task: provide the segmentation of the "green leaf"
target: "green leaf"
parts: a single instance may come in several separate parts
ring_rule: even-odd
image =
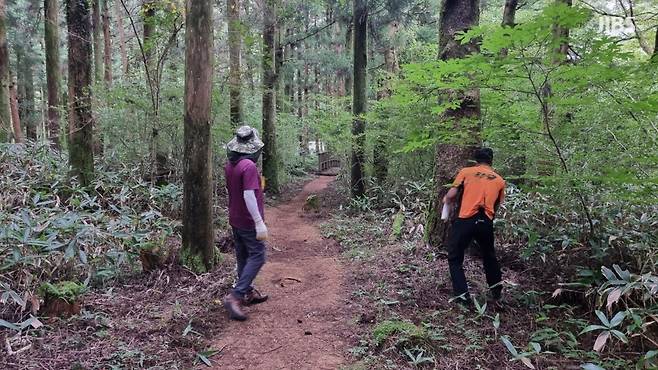
[[[510,353],[516,358],[518,357],[518,352],[514,346],[509,339],[509,337],[505,335],[506,336],[501,336],[501,340],[504,344]]]
[[[617,330],[612,330],[611,333],[623,342],[626,343],[628,343],[628,340],[624,333],[621,332]]]
[[[21,330],[20,327],[14,324],[4,320],[0,319],[0,327],[4,327],[12,330],[19,331]]]
[[[607,330],[608,328],[604,326],[598,325],[590,325],[588,326],[579,333],[582,334],[596,330]]]
[[[618,312],[610,321],[610,327],[615,327],[619,325],[624,319],[626,315],[625,311],[620,311],[622,312]]]
[[[212,364],[210,360],[205,356],[200,353],[198,353],[197,356],[206,366],[211,367],[212,367]]]
[[[604,325],[608,328],[612,327],[611,326],[609,321],[604,313],[598,310],[595,311],[595,312],[597,316]]]
[[[581,364],[581,368],[585,370],[606,370],[604,368],[592,363],[587,363],[582,365]]]
[[[605,278],[610,281],[615,280],[617,280],[617,277],[614,272],[610,269],[604,266],[602,266],[601,269],[601,271]]]
[[[208,350],[201,352],[197,353],[197,357],[208,367],[212,367],[212,364],[209,358],[215,355],[221,351],[219,350]]]
[[[496,330],[499,329],[500,325],[500,315],[501,314],[497,313],[493,320],[493,325]]]

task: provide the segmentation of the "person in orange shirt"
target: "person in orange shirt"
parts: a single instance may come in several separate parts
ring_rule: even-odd
[[[442,201],[447,204],[456,202],[461,186],[463,190],[458,216],[453,223],[448,240],[448,259],[454,294],[461,303],[470,304],[471,300],[469,295],[467,283],[463,268],[464,252],[474,238],[481,250],[486,278],[492,298],[496,300],[500,299],[502,290],[502,273],[495,254],[493,220],[497,209],[504,199],[505,191],[505,180],[491,168],[493,157],[493,151],[489,148],[480,148],[474,152],[474,158],[477,163],[476,166],[463,168],[458,174],[450,189]]]

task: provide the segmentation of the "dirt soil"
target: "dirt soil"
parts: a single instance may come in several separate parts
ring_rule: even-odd
[[[351,323],[355,321],[349,310],[344,268],[338,258],[338,246],[332,241],[323,239],[317,226],[304,208],[308,197],[322,192],[335,178],[322,176],[308,183],[299,194],[288,202],[266,209],[266,220],[270,234],[268,261],[255,282],[256,287],[271,298],[265,303],[247,308],[249,319],[245,322],[229,322],[211,347],[222,351],[220,355],[213,357],[213,369],[335,369],[348,363],[344,356],[354,329]]]

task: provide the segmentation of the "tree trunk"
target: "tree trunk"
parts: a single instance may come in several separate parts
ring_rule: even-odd
[[[284,78],[284,92],[286,103],[286,113],[294,113],[295,91],[294,87],[295,73],[293,69],[292,73],[288,73],[284,76],[282,76],[280,71],[279,79]],[[286,44],[284,52],[284,59],[292,59],[294,54],[294,45]],[[289,39],[292,34],[292,29],[288,28],[286,31],[286,39]]]
[[[9,98],[9,83],[9,58],[6,29],[6,0],[0,0],[0,142],[6,142],[10,141],[12,129],[11,128],[11,116]]]
[[[460,168],[465,166],[472,157],[474,147],[480,144],[479,128],[480,106],[479,89],[472,89],[464,91],[453,91],[451,95],[458,94],[459,106],[444,113],[442,119],[452,121],[453,131],[458,132],[466,132],[465,139],[460,139],[461,143],[439,143],[436,147],[434,178],[435,188],[434,197],[428,218],[428,242],[434,246],[444,245],[450,226],[440,219],[440,211],[442,200],[448,189],[445,185],[451,183]],[[462,58],[470,54],[479,52],[479,47],[475,40],[466,44],[454,39],[458,32],[465,31],[479,24],[479,0],[443,0],[440,16],[439,37],[439,59],[446,60],[457,58]]]
[[[515,17],[518,4],[518,0],[506,0],[505,3],[503,14],[502,26],[513,27],[515,26]]]
[[[283,42],[281,29],[280,24],[276,23],[275,46],[275,65],[274,67],[276,80],[275,83],[276,109],[277,112],[284,112],[284,100],[288,95],[283,91],[283,87],[281,82],[281,78],[283,73],[283,66],[285,55],[285,46],[283,46]]]
[[[263,74],[262,120],[263,138],[265,145],[263,152],[263,174],[266,180],[266,190],[271,193],[278,193],[279,189],[278,168],[278,158],[276,148],[276,110],[275,102],[277,83],[277,72],[275,67],[276,61],[275,57],[276,51],[275,36],[277,29],[277,12],[278,0],[265,0],[264,5],[263,42],[263,58],[262,62]]]
[[[381,83],[380,90],[377,95],[378,100],[387,98],[391,96],[391,86],[390,79],[399,72],[399,66],[395,47],[394,43],[395,37],[399,28],[397,22],[392,22],[388,27],[388,33],[386,42],[383,48],[383,53],[386,75]],[[373,172],[379,186],[385,185],[388,175],[389,155],[388,134],[391,128],[383,125],[379,130],[375,143],[373,151]]]
[[[518,0],[506,0],[503,13],[503,19],[501,25],[504,27],[515,27],[515,17],[518,4]],[[507,48],[503,48],[501,51],[501,56],[507,56],[508,52]]]
[[[102,63],[103,61],[101,45],[101,26],[102,28],[100,17],[100,0],[92,0],[92,18],[93,40],[93,47],[94,69],[94,80],[97,82],[102,80],[103,74],[103,68]]]
[[[241,99],[241,26],[239,14],[240,10],[240,0],[227,0],[228,33],[229,55],[229,90],[230,120],[232,127],[236,128],[242,124],[243,120],[242,114]]]
[[[125,77],[129,72],[129,66],[127,53],[126,46],[126,38],[123,23],[123,16],[122,7],[119,0],[115,0],[115,15],[117,23],[117,27],[119,38],[119,44],[122,66],[122,72]]]
[[[19,113],[18,97],[17,90],[17,85],[16,81],[12,81],[9,87],[10,103],[11,118],[14,137],[14,141],[17,143],[23,143],[24,139],[22,131]]]
[[[517,177],[517,179],[513,180],[514,184],[519,185],[523,185],[523,180],[522,176],[526,174],[526,158],[523,146],[521,152],[511,158],[510,159],[509,174],[513,177]],[[516,26],[515,18],[518,5],[518,0],[506,0],[503,15],[502,26],[512,28]],[[516,131],[513,135],[512,139],[519,141],[521,140],[520,134]],[[508,49],[504,47],[501,51],[501,56],[505,58],[508,54]]]
[[[345,46],[344,50],[346,55],[352,54],[353,46],[353,30],[354,28],[351,22],[347,26],[346,35]],[[348,70],[345,74],[344,80],[345,92],[345,96],[352,96],[353,74],[353,70]],[[348,106],[348,111],[351,108]]]
[[[146,73],[146,78],[151,80],[152,84],[156,79],[153,63],[153,51],[155,47],[153,38],[155,30],[155,22],[154,18],[155,12],[154,2],[150,0],[146,0],[142,3],[143,25],[143,43]]]
[[[35,106],[34,89],[32,63],[32,59],[26,52],[24,45],[20,41],[15,45],[17,63],[18,103],[20,119],[24,126],[27,139],[37,141],[37,130]]]
[[[44,0],[45,24],[45,42],[46,64],[48,102],[47,115],[48,129],[50,142],[53,147],[59,149],[60,145],[60,119],[59,115],[61,86],[60,75],[59,35],[59,27],[58,14],[59,8],[57,0]]]
[[[569,47],[569,30],[567,27],[556,24],[553,27],[553,37],[554,45],[553,62],[557,64],[561,63],[567,60],[568,53]],[[572,0],[554,0],[558,3],[562,3],[570,7],[572,6]]]
[[[211,113],[213,54],[213,2],[209,0],[186,0],[185,65],[185,104],[184,127],[184,167],[183,222],[181,262],[196,271],[208,271],[214,266],[213,201],[211,139]]]
[[[354,74],[352,111],[353,115],[352,134],[351,188],[351,194],[353,198],[362,197],[365,193],[365,187],[363,169],[364,165],[365,139],[365,128],[366,122],[363,116],[366,112],[367,108],[367,97],[366,93],[367,85],[367,21],[368,13],[367,0],[354,0],[353,5],[353,23],[354,27],[353,62]]]
[[[112,86],[112,57],[111,44],[110,21],[109,7],[108,2],[111,0],[103,0],[102,13],[103,30],[104,48],[104,80],[107,86]]]
[[[652,56],[652,60],[658,60],[658,26],[656,29],[655,41],[654,44],[654,48]]]
[[[82,186],[88,186],[92,180],[94,168],[93,143],[93,123],[91,105],[92,65],[92,33],[91,16],[88,2],[80,0],[67,0],[68,47],[69,127],[69,157],[73,172],[79,179]]]

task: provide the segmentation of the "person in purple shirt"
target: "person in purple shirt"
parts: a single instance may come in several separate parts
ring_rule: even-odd
[[[264,221],[263,192],[260,174],[256,165],[264,144],[259,138],[257,130],[248,126],[243,126],[237,129],[235,137],[227,145],[228,160],[225,166],[225,176],[228,193],[229,224],[232,228],[236,254],[238,279],[233,289],[224,299],[224,305],[228,312],[231,319],[242,321],[248,319],[243,309],[243,305],[250,305],[264,302],[268,299],[268,295],[262,295],[251,285],[265,262],[265,245],[263,241],[268,238],[268,231]]]

